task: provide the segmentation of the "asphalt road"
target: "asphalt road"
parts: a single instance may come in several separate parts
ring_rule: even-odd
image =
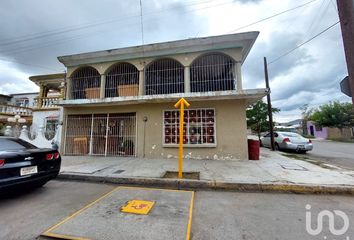
[[[195,240],[222,239],[262,239],[266,240],[273,239],[328,239],[338,239],[354,239],[354,196],[318,195],[273,194],[261,193],[215,192],[202,191],[195,193],[191,238]],[[111,185],[63,181],[52,181],[41,188],[0,198],[0,239],[10,240],[15,239],[36,239],[43,231],[102,195],[115,187]],[[311,204],[312,224],[314,229],[316,225],[315,220],[320,210],[341,210],[349,217],[349,228],[345,234],[340,236],[335,236],[328,231],[328,220],[324,221],[322,232],[316,236],[309,235],[306,230],[306,212],[305,205]],[[341,229],[344,221],[335,216],[334,229]],[[149,239],[147,235],[144,239]]]
[[[351,169],[354,169],[354,143],[349,143],[329,141],[323,141],[313,140],[313,146],[314,146],[313,150],[307,153],[308,157],[313,158],[311,159],[319,160],[323,162]]]

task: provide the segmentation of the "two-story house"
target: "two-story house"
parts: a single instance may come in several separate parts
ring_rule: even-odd
[[[58,57],[59,61],[67,67],[66,84],[66,99],[58,102],[63,108],[63,128],[61,150],[64,155],[100,155],[133,156],[151,158],[170,158],[178,156],[179,130],[179,110],[174,108],[174,103],[183,97],[192,105],[186,110],[184,116],[185,125],[184,138],[185,154],[187,158],[215,159],[247,159],[247,144],[246,109],[248,105],[266,95],[268,89],[243,89],[241,67],[257,37],[259,32],[247,32],[235,34],[183,40],[71,55]]]

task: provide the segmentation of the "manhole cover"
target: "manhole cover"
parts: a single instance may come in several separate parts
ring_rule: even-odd
[[[183,179],[190,179],[199,180],[200,178],[200,172],[183,172],[182,174]],[[163,178],[178,178],[178,172],[176,171],[166,171],[166,172],[163,176]]]
[[[307,169],[301,166],[294,164],[279,164],[283,169],[292,170],[307,171]]]

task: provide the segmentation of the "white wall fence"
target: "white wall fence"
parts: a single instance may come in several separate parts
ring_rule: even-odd
[[[39,148],[48,148],[57,147],[59,150],[60,139],[61,127],[60,125],[57,127],[55,135],[53,139],[48,140],[45,136],[45,130],[44,126],[40,126],[36,131],[37,132],[33,135],[36,136],[32,139],[29,131],[27,125],[23,125],[21,130],[19,138],[24,140],[34,145]],[[12,127],[7,125],[4,134],[6,136],[13,136],[15,135]]]

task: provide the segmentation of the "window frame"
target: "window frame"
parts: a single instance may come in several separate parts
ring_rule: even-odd
[[[216,116],[216,109],[211,107],[202,107],[198,108],[192,108],[184,109],[188,111],[193,110],[213,110],[214,112],[214,121],[213,125],[214,131],[213,137],[214,135],[214,143],[193,144],[187,143],[189,144],[183,144],[184,147],[191,148],[216,148],[217,146],[217,141]],[[162,146],[168,148],[175,148],[179,147],[179,143],[165,143],[165,120],[164,116],[166,111],[181,111],[177,109],[163,109],[162,112]],[[189,120],[187,124],[187,129],[189,129]],[[186,135],[189,136],[189,135],[190,134]]]

